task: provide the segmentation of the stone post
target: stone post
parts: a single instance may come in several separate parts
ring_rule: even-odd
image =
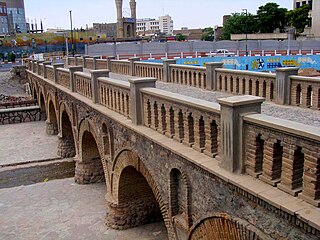
[[[222,149],[221,158],[221,167],[231,172],[243,173],[244,169],[244,139],[243,132],[244,132],[242,118],[244,115],[254,113],[261,113],[261,105],[264,101],[264,98],[253,96],[236,96],[217,100],[221,107],[221,151]]]
[[[37,74],[40,75],[40,63],[41,65],[44,61],[42,59],[41,61],[37,61]]]
[[[88,55],[84,55],[82,56],[83,60],[83,68],[86,68],[86,59],[90,57]]]
[[[130,96],[131,100],[130,109],[130,116],[133,123],[137,125],[142,125],[143,123],[143,101],[141,93],[141,89],[144,88],[155,88],[155,86],[157,79],[155,78],[139,78],[137,79],[129,79],[130,85]]]
[[[77,72],[83,72],[83,67],[81,66],[71,66],[69,67],[70,81],[70,90],[73,92],[75,92],[76,88],[75,90],[75,80],[74,73]]]
[[[53,64],[54,78],[54,82],[57,83],[58,78],[58,74],[57,69],[59,68],[63,68],[64,66],[64,64],[63,63],[59,63],[57,64]]]
[[[67,57],[67,65],[69,68],[70,64],[72,57]]]
[[[138,57],[133,57],[129,59],[130,63],[130,70],[129,74],[132,76],[136,76],[135,69],[135,61],[140,61],[140,58]]]
[[[36,73],[36,60],[32,60],[32,69],[33,73]]]
[[[80,57],[80,55],[75,55],[74,58],[74,62],[75,66],[78,66],[78,57]]]
[[[291,97],[291,83],[290,76],[293,75],[298,75],[298,72],[299,68],[297,67],[289,67],[285,68],[277,68],[276,71],[276,103],[282,105],[290,105]]]
[[[102,56],[94,56],[93,59],[93,70],[97,70],[97,60],[102,58],[100,57]]]
[[[166,82],[171,82],[171,75],[170,68],[170,64],[176,64],[176,60],[174,59],[168,59],[163,61],[163,81]]]
[[[210,62],[206,64],[206,89],[209,90],[213,90],[213,91],[217,90],[217,81],[216,76],[217,78],[216,69],[219,68],[223,68],[223,63],[219,62]]]
[[[107,59],[107,69],[109,69],[112,73],[111,64],[111,60],[115,59],[115,57],[113,56],[108,56]]]
[[[92,70],[90,71],[91,75],[91,81],[92,95],[92,99],[93,103],[99,103],[99,95],[98,82],[98,78],[101,77],[109,77],[109,70]]]

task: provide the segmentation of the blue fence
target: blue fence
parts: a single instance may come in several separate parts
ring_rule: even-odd
[[[292,56],[272,56],[238,57],[213,57],[191,58],[177,59],[177,64],[189,65],[198,66],[205,66],[207,62],[224,62],[224,67],[230,69],[245,70],[247,69],[253,71],[275,71],[275,68],[286,67],[312,68],[320,70],[320,55],[296,55]],[[152,60],[154,61],[161,62],[156,60]]]

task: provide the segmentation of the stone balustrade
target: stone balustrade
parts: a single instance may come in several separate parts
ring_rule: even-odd
[[[99,103],[104,106],[121,114],[127,117],[130,117],[130,83],[104,77],[100,77],[99,79],[98,77],[98,85],[100,97],[98,98],[100,99]]]
[[[232,70],[220,68],[216,69],[216,75],[217,83],[216,90],[218,91],[225,92],[233,94],[250,95],[263,97],[268,101],[274,101],[276,94],[276,75],[271,73],[263,73],[257,72],[236,70]]]
[[[45,73],[46,71],[46,78],[52,81],[54,81],[54,69],[52,65],[46,65],[45,68],[46,68]]]
[[[130,75],[130,62],[125,60],[111,60],[110,63],[111,64],[110,69],[113,73],[121,74],[126,75]]]
[[[218,155],[220,142],[220,112],[218,104],[205,101],[184,96],[153,88],[141,89],[143,95],[144,125],[153,129],[167,136],[194,148],[198,151],[203,152],[207,155],[213,157]]]
[[[57,83],[65,87],[70,88],[70,73],[68,69],[62,68],[58,68],[57,71]]]
[[[96,62],[96,68],[99,69],[109,69],[108,64],[106,59],[97,59]]]
[[[138,77],[150,77],[160,79],[158,80],[163,81],[163,64],[161,63],[154,63],[140,62],[136,62],[134,63],[135,67],[135,75]]]
[[[75,92],[76,92],[90,99],[92,99],[92,92],[91,79],[91,75],[86,73],[80,72],[75,72],[74,74],[75,88]]]
[[[320,108],[320,78],[309,77],[295,76],[291,76],[291,105],[293,105],[305,107],[319,110]]]
[[[284,191],[294,196],[298,196],[312,205],[320,207],[320,155],[320,129],[289,121],[278,119],[260,114],[248,115],[244,117],[244,131],[247,133],[245,137],[245,151],[246,172],[252,176],[257,177],[263,181]]]
[[[173,64],[171,65],[170,66],[170,74],[171,78],[170,82],[178,84],[206,89],[206,69],[205,67],[201,67],[182,65]]]

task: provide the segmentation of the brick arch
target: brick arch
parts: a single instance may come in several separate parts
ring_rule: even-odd
[[[114,202],[110,204],[112,210],[115,205],[119,205],[119,194],[120,178],[123,171],[128,167],[132,167],[139,173],[143,176],[152,192],[156,200],[161,211],[162,217],[164,221],[166,226],[169,239],[176,239],[175,231],[172,224],[172,218],[170,213],[169,208],[168,202],[163,199],[156,183],[149,171],[136,153],[132,149],[126,148],[120,151],[116,156],[112,166],[111,179],[111,194],[112,194],[111,198]],[[128,155],[125,157],[121,157],[125,154]]]
[[[64,158],[68,158],[73,157],[76,155],[76,144],[77,134],[73,127],[74,125],[72,119],[72,115],[70,109],[65,103],[61,102],[60,101],[59,110],[59,126],[60,126],[59,130],[58,155]]]
[[[86,132],[87,132],[91,134],[95,145],[99,154],[101,164],[103,171],[104,178],[106,182],[107,190],[111,189],[110,188],[110,183],[109,168],[106,161],[105,162],[103,151],[102,141],[98,134],[97,135],[98,129],[97,125],[91,120],[86,118],[82,120],[81,120],[79,124],[78,130],[78,134],[77,138],[78,142],[78,156],[76,166],[83,165],[87,164],[83,161],[82,151],[83,153],[83,138]],[[100,167],[98,163],[97,162],[96,167]],[[77,172],[76,170],[76,174],[77,176]],[[81,172],[78,173],[81,174]],[[94,182],[89,182],[92,183]]]
[[[104,154],[106,158],[105,160],[108,162],[112,162],[114,159],[115,152],[114,139],[114,133],[113,128],[110,123],[103,121],[101,125],[102,141],[103,150],[103,154]]]
[[[51,93],[47,93],[47,109],[46,107],[47,113],[47,134],[52,135],[57,135],[59,130],[59,121],[58,110],[57,106],[56,99]]]
[[[248,240],[256,240],[269,239],[264,233],[246,221],[242,219],[238,218],[234,218],[224,213],[219,213],[210,215],[196,222],[189,232],[187,240],[196,240],[200,239],[204,240],[219,239]]]
[[[188,177],[183,170],[182,170],[177,166],[173,166],[170,171],[170,178],[169,176],[170,182],[169,181],[170,191],[170,206],[171,214],[172,216],[176,215],[180,215],[178,214],[174,214],[174,210],[173,201],[179,201],[179,199],[174,199],[173,196],[173,186],[174,188],[173,175],[174,171],[178,171],[181,175],[182,180],[184,184],[183,185],[185,192],[185,196],[183,197],[187,198],[182,200],[185,201],[185,209],[184,213],[186,217],[184,225],[186,225],[188,231],[193,224],[193,221],[191,211],[191,196],[190,185]]]

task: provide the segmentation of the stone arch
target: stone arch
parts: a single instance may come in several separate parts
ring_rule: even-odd
[[[41,114],[41,118],[42,120],[46,120],[47,119],[46,100],[44,96],[46,96],[42,93],[44,92],[40,88],[38,92],[38,104],[40,108]]]
[[[171,215],[173,218],[173,220],[176,224],[176,226],[183,226],[186,232],[189,230],[193,223],[191,212],[191,197],[190,186],[187,175],[177,167],[173,167],[170,172],[170,180],[169,184],[170,188],[170,205]]]
[[[189,232],[187,240],[196,240],[200,239],[204,240],[221,239],[244,240],[256,240],[269,239],[264,233],[246,221],[238,218],[233,218],[226,214],[222,213],[219,213],[206,217],[200,220],[193,226]]]
[[[121,185],[121,178],[123,173],[127,174],[130,173],[134,176],[139,176],[140,179],[144,179],[146,184],[144,187],[150,188],[155,199],[159,207],[161,214],[166,226],[169,239],[176,239],[175,232],[171,220],[171,215],[169,211],[168,203],[164,200],[160,193],[157,185],[149,171],[136,153],[130,149],[122,149],[117,155],[114,162],[112,167],[112,171],[111,180],[112,190],[108,205],[109,210],[107,216],[106,221],[109,226],[119,229],[123,229],[139,225],[141,224],[136,222],[134,223],[127,223],[125,219],[131,217],[140,207],[127,203],[121,202],[121,190],[125,189],[120,189]],[[126,213],[131,216],[121,216],[125,209],[130,209],[130,213]],[[126,223],[121,225],[115,222],[120,219]]]
[[[68,107],[63,103],[61,103],[59,109],[59,127],[60,125],[59,133],[58,154],[60,156],[63,158],[67,158],[74,157],[76,154],[75,138],[76,134],[74,133],[71,113]]]
[[[102,150],[101,142],[100,142],[95,130],[94,125],[92,121],[88,119],[84,119],[79,123],[78,136],[78,141],[79,145],[78,148],[78,156],[76,162],[75,181],[80,184],[89,184],[103,181],[108,178],[107,174],[107,167]],[[107,180],[106,184],[109,186]]]
[[[102,135],[102,141],[103,151],[104,157],[107,162],[112,162],[114,158],[114,136],[113,129],[110,125],[103,121],[101,129]]]
[[[58,122],[57,111],[57,107],[55,99],[50,93],[48,93],[47,100],[47,116],[46,127],[46,131],[48,135],[57,135],[58,133]]]

